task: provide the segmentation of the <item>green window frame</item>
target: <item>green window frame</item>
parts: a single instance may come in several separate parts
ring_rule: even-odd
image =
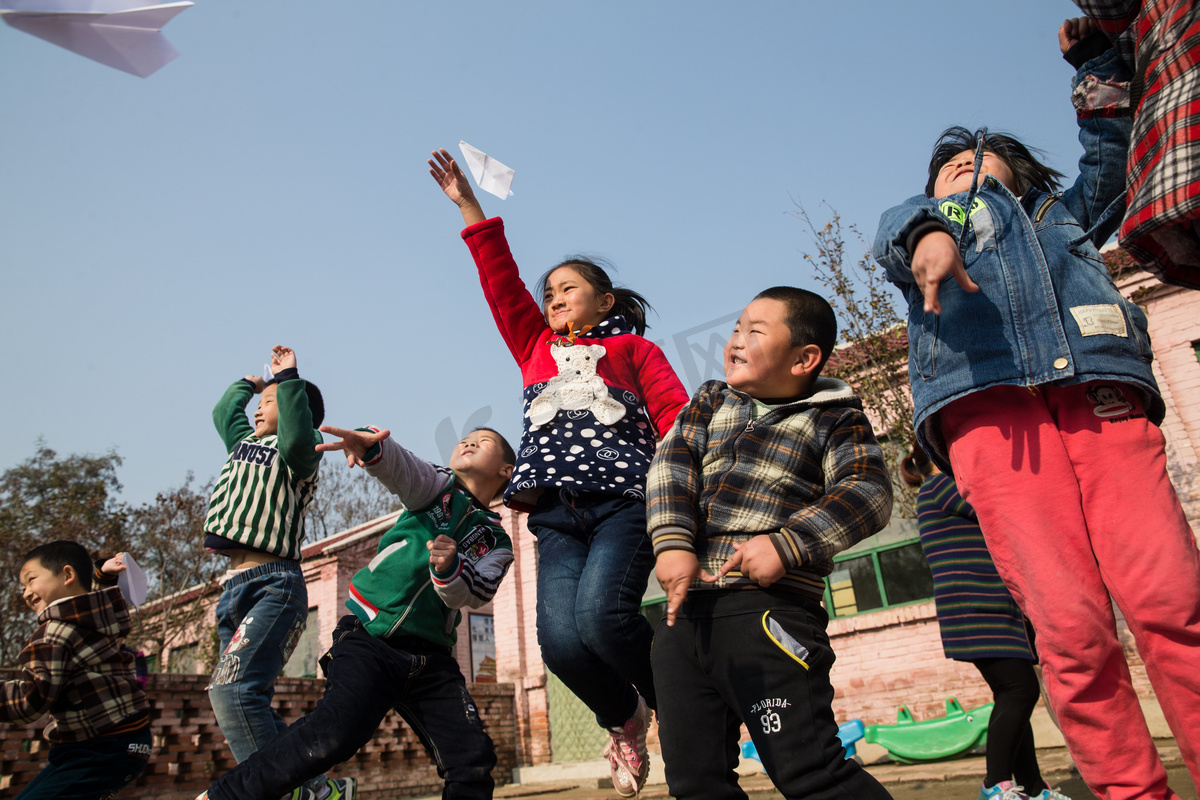
[[[847,617],[927,601],[933,597],[933,580],[918,539],[907,539],[882,546],[843,553],[834,557],[834,570],[825,580],[825,606],[831,618]]]

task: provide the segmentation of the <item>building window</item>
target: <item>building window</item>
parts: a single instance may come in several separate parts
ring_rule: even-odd
[[[495,647],[496,641],[493,615],[470,613],[468,617],[472,682],[482,682],[493,683],[497,682],[497,668]]]
[[[652,628],[657,630],[659,624],[666,614],[667,603],[665,597],[657,597],[652,599],[644,600],[641,605],[641,613],[650,623]],[[652,576],[651,581],[657,580]]]
[[[199,665],[199,642],[171,648],[168,655],[167,672],[174,674],[197,674]]]
[[[322,652],[320,648],[320,637],[318,609],[314,607],[309,609],[306,619],[306,625],[281,673],[285,677],[291,677],[312,678],[317,676],[318,662]]]
[[[929,599],[933,597],[933,580],[919,541],[911,540],[886,547],[835,557],[834,571],[826,579],[825,605],[831,617],[841,617]]]

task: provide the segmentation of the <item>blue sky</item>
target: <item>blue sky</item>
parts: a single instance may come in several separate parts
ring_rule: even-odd
[[[0,283],[1,470],[29,458],[39,436],[61,453],[119,452],[126,500],[148,501],[192,472],[202,481],[215,476],[226,458],[209,413],[229,382],[261,368],[273,343],[295,347],[302,374],[322,386],[331,424],[388,426],[398,441],[433,461],[465,426],[488,422],[516,441],[520,432],[520,378],[484,304],[457,211],[427,175],[428,151],[465,140],[516,169],[513,198],[481,196],[486,213],[504,216],[513,250],[529,283],[568,253],[599,254],[617,265],[616,280],[643,293],[657,309],[649,336],[662,344],[688,389],[714,374],[700,353],[720,343],[734,314],[761,288],[785,282],[816,289],[800,255],[808,244],[791,212],[799,202],[821,221],[827,204],[871,238],[881,211],[922,190],[932,140],[951,123],[1007,129],[1046,151],[1048,162],[1074,177],[1078,150],[1068,98],[1070,71],[1056,49],[1057,24],[1078,12],[1068,0],[852,2],[403,2],[379,0],[330,3],[199,0],[164,30],[183,55],[144,81],[0,25]]]

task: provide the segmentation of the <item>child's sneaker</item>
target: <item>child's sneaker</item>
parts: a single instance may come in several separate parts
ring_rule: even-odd
[[[1038,795],[1030,796],[1030,800],[1070,800],[1072,799],[1057,790],[1047,786]]]
[[[602,755],[609,759],[611,777],[615,789],[621,797],[628,798],[634,797],[644,785],[649,773],[649,758],[645,743],[645,739],[650,720],[650,712],[643,698],[639,696],[637,708],[633,717],[620,727],[609,729],[610,741],[604,748]]]
[[[340,778],[338,779],[327,779],[324,786],[318,789],[315,796],[316,800],[354,800],[356,793],[356,778]]]
[[[994,786],[979,786],[979,800],[1027,800],[1026,795],[1021,794],[1021,788],[1011,781],[1002,781]]]
[[[979,800],[1026,800],[1027,796],[1022,793],[1022,787],[1016,784],[1012,781],[1002,781],[991,787],[984,785],[980,788]]]

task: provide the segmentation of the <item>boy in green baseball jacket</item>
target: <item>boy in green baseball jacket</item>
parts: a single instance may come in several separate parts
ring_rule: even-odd
[[[343,618],[334,632],[332,647],[320,660],[327,679],[324,696],[315,708],[243,763],[221,777],[197,800],[276,800],[284,791],[347,759],[368,742],[389,710],[394,708],[415,731],[434,760],[446,785],[443,797],[459,800],[491,800],[495,753],[452,652],[462,607],[478,608],[490,601],[513,560],[512,543],[489,506],[507,487],[516,459],[511,446],[493,429],[477,428],[455,446],[448,469],[424,461],[389,439],[389,431],[368,428],[352,431],[327,426],[320,429],[342,439],[317,449],[345,451],[350,466],[363,466],[401,500],[405,508],[392,528],[381,537],[375,558],[352,578],[347,605],[354,613]]]
[[[308,605],[306,584],[300,565],[305,511],[315,491],[321,454],[315,447],[323,441],[316,428],[324,419],[324,404],[318,388],[299,377],[295,351],[276,345],[271,352],[271,382],[251,374],[231,385],[214,409],[213,420],[229,454],[212,494],[205,524],[205,547],[230,559],[216,613],[221,654],[208,689],[215,715],[235,759],[241,763],[288,727],[271,705],[273,685],[295,647],[306,624]],[[273,798],[350,800],[354,786],[320,777],[307,787],[290,786]],[[244,410],[253,394],[261,394],[251,425]]]

